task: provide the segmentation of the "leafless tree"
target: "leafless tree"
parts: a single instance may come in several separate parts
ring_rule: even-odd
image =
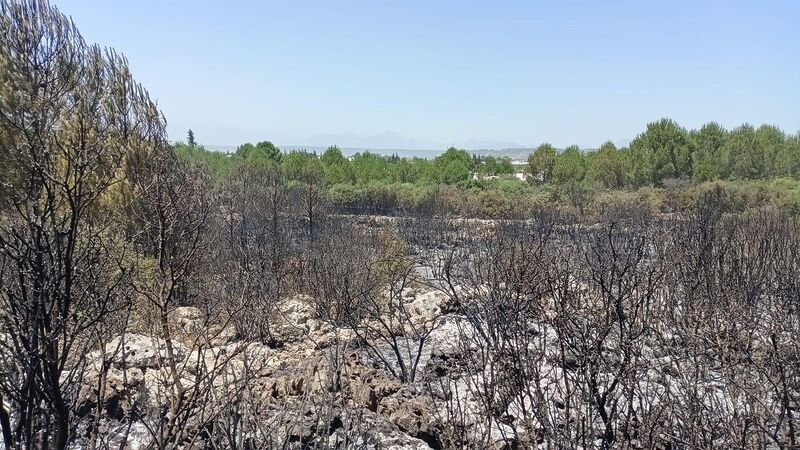
[[[305,222],[307,239],[312,243],[316,240],[318,230],[325,216],[328,206],[325,197],[322,184],[322,173],[317,167],[306,167],[300,175],[302,184],[295,190],[300,205],[302,205],[302,217]]]
[[[290,197],[285,178],[280,168],[271,163],[241,166],[223,188],[221,201],[225,231],[220,233],[223,246],[222,261],[236,269],[238,275],[225,280],[232,285],[228,291],[233,292],[245,285],[238,281],[245,278],[251,280],[242,294],[247,304],[248,315],[236,322],[245,336],[258,338],[276,345],[269,327],[269,320],[274,313],[274,303],[288,292],[287,278],[293,269],[290,263],[291,252],[295,245],[294,211],[290,209]]]

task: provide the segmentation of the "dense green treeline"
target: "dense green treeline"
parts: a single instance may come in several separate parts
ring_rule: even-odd
[[[645,198],[657,206],[675,201],[674,192],[702,189],[703,183],[716,182],[737,190],[742,198],[756,199],[762,197],[794,199],[800,189],[796,180],[800,179],[800,138],[769,125],[754,126],[746,124],[729,131],[712,122],[696,130],[687,130],[670,119],[662,119],[648,125],[627,147],[618,148],[610,141],[589,152],[574,145],[560,151],[549,144],[543,144],[530,154],[526,162],[514,164],[510,158],[474,155],[452,147],[434,159],[406,158],[363,152],[348,158],[334,145],[321,154],[299,151],[284,153],[269,141],[242,145],[231,155],[209,151],[198,145],[176,143],[176,150],[188,160],[204,162],[217,181],[227,178],[240,166],[262,162],[273,165],[282,172],[288,183],[313,184],[321,187],[331,202],[357,212],[383,213],[400,208],[439,210],[469,215],[503,216],[514,210],[525,209],[552,202],[580,209],[614,199]]]
[[[345,184],[361,186],[373,183],[456,184],[468,182],[474,175],[489,177],[504,175],[514,176],[515,168],[510,158],[472,155],[463,150],[451,148],[433,160],[421,158],[402,158],[397,155],[386,156],[364,151],[347,159],[337,146],[330,147],[321,155],[303,151],[296,151],[284,154],[270,142],[260,142],[255,145],[248,143],[242,145],[232,154],[209,151],[201,146],[177,143],[176,150],[189,160],[205,162],[214,176],[220,179],[227,177],[237,167],[243,164],[259,161],[271,161],[281,165],[290,179],[301,180],[311,171],[317,172],[327,186]]]
[[[573,146],[560,153],[548,144],[541,145],[527,160],[532,183],[564,184],[585,182],[613,189],[628,187],[661,186],[667,180],[689,180],[697,182],[718,180],[764,180],[782,177],[798,177],[800,173],[800,140],[797,135],[788,135],[776,127],[765,124],[757,128],[747,124],[729,131],[712,122],[696,130],[688,131],[670,119],[662,119],[647,125],[647,129],[633,140],[629,147],[619,149],[609,141],[595,151],[583,152]]]
[[[717,180],[763,180],[775,178],[800,176],[800,138],[769,125],[754,126],[746,124],[729,131],[715,123],[709,123],[697,130],[686,130],[670,119],[662,119],[647,125],[646,130],[635,138],[628,147],[620,148],[607,141],[598,150],[584,151],[574,145],[559,152],[549,144],[542,144],[529,157],[526,166],[521,166],[529,183],[561,185],[580,183],[596,184],[612,189],[662,185],[666,180],[681,179],[699,182]],[[282,163],[289,174],[298,177],[305,170],[319,170],[327,186],[338,184],[365,185],[375,182],[386,183],[424,183],[463,184],[481,176],[513,175],[516,171],[511,159],[471,155],[465,151],[451,148],[433,160],[380,155],[366,151],[346,159],[337,147],[330,147],[322,154],[299,152],[284,154],[269,141],[256,144],[242,144],[232,156],[209,151],[200,146],[178,143],[177,150],[190,159],[205,161],[216,177],[226,177],[239,163],[262,159]]]

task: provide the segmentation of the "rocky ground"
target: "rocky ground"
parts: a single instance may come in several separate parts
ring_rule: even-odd
[[[221,327],[197,308],[180,307],[170,315],[173,353],[184,388],[206,383],[211,386],[200,395],[209,399],[236,393],[237,403],[221,407],[258,409],[250,419],[263,421],[246,432],[279,446],[281,442],[296,443],[320,442],[322,436],[331,447],[413,449],[442,448],[440,433],[445,414],[437,410],[437,394],[430,381],[449,370],[446,362],[460,351],[459,337],[465,330],[464,318],[447,310],[447,297],[438,291],[419,292],[412,290],[404,294],[413,324],[431,323],[432,330],[417,353],[418,341],[410,343],[412,358],[419,357],[419,375],[414,382],[402,383],[387,370],[374,352],[390,355],[390,350],[377,344],[369,351],[351,329],[335,327],[326,322],[315,319],[311,299],[302,295],[283,300],[278,307],[271,327],[278,346],[240,340],[233,326]],[[104,348],[89,355],[90,366],[80,388],[86,412],[98,407],[107,413],[101,423],[103,444],[113,448],[145,449],[152,439],[154,425],[147,423],[144,412],[169,410],[174,388],[165,341],[143,334],[130,333],[112,339]],[[504,446],[503,433],[496,433],[496,449]]]
[[[364,334],[317,319],[312,298],[300,295],[280,301],[270,322],[274,346],[241,339],[235,329],[192,307],[179,307],[170,316],[172,359],[166,341],[136,332],[118,336],[90,355],[80,391],[85,429],[99,429],[98,448],[145,449],[172,431],[180,445],[166,448],[372,448],[421,450],[459,447],[497,449],[548,447],[548,429],[579,431],[578,420],[589,420],[595,430],[584,447],[600,446],[604,430],[599,413],[591,411],[600,400],[575,389],[588,376],[605,402],[623,398],[626,391],[614,388],[620,365],[612,337],[607,342],[609,355],[594,376],[578,370],[582,356],[564,351],[552,326],[556,317],[529,324],[525,347],[512,350],[530,355],[513,360],[526,365],[525,358],[540,358],[520,370],[530,374],[523,391],[501,392],[501,371],[487,364],[502,363],[502,354],[486,355],[469,321],[453,309],[447,296],[438,291],[409,289],[403,293],[407,321],[390,340],[367,341]],[[630,367],[637,367],[635,378],[624,382],[636,390],[641,414],[687,404],[688,396],[702,394],[697,401],[719,418],[736,415],[736,398],[721,369],[709,368],[698,385],[676,356],[683,344],[667,330],[663,334],[675,349],[645,337]],[[414,378],[404,382],[399,379],[399,359],[407,366],[418,363]],[[625,437],[626,449],[649,446],[633,433]],[[616,416],[622,421],[626,406],[621,402]],[[164,425],[176,417],[177,432]],[[507,400],[486,405],[486,398]],[[90,418],[103,417],[94,424]],[[179,378],[182,391],[175,387]]]

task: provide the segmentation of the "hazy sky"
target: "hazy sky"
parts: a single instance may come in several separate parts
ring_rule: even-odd
[[[531,146],[546,141],[562,147],[573,143],[592,148],[607,140],[626,142],[643,129],[647,122],[666,116],[691,129],[713,119],[730,128],[745,122],[774,124],[790,132],[800,131],[800,1],[554,1],[550,2],[382,1],[160,1],[52,0],[64,13],[71,15],[87,40],[114,47],[128,57],[135,75],[158,101],[168,120],[170,139],[180,140],[191,127],[202,144],[230,144],[267,139],[283,145],[328,145],[403,148],[437,148],[452,144],[469,147]]]

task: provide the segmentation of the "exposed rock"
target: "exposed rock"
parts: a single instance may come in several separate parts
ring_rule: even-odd
[[[474,344],[471,341],[475,332],[474,328],[465,316],[449,314],[438,318],[435,328],[428,337],[428,344],[431,355],[440,356],[451,356],[461,354],[465,349],[465,344]]]
[[[234,375],[238,375],[242,368],[243,358],[247,348],[244,344],[228,344],[230,345],[215,347],[196,347],[190,351],[183,361],[178,364],[178,369],[193,375],[208,373],[212,371],[222,371]]]
[[[235,342],[241,337],[239,332],[233,324],[225,323],[213,323],[200,308],[183,306],[175,308],[168,316],[169,327],[172,334],[172,338],[190,347],[201,345],[214,347],[223,346]]]
[[[379,448],[389,450],[431,450],[431,446],[421,439],[410,436],[403,432],[399,428],[382,417],[369,411],[357,410],[350,413],[348,421],[342,421],[342,426],[336,429],[328,439],[328,444],[333,448]],[[349,443],[346,447],[342,446],[345,442]]]
[[[347,329],[335,328],[324,323],[315,321],[315,322],[320,324],[320,327],[315,330],[311,330],[312,334],[309,336],[309,340],[314,344],[316,350],[322,350],[330,348],[337,345],[343,346],[353,342],[358,338],[352,329]]]
[[[271,321],[271,330],[273,335],[278,341],[290,343],[305,340],[311,331],[321,332],[323,327],[321,323],[312,319],[315,315],[313,305],[310,298],[304,295],[298,295],[281,301],[276,308],[275,316]]]
[[[144,377],[143,371],[138,368],[121,369],[109,366],[105,376],[102,380],[100,372],[92,370],[84,376],[80,391],[81,407],[78,413],[85,414],[97,407],[99,400],[101,408],[110,418],[119,419],[128,414],[136,404],[140,404],[145,400]]]
[[[87,357],[98,368],[104,358],[108,360],[117,368],[138,368],[144,370],[150,368],[161,368],[167,357],[166,343],[162,340],[138,334],[129,333],[122,336],[117,336],[106,345],[103,352],[99,351],[91,352]],[[174,356],[177,361],[181,361],[186,357],[188,350],[185,346],[178,342],[172,342]]]
[[[237,341],[240,337],[240,336],[235,326],[231,325],[222,327],[218,324],[208,328],[209,344],[212,346],[217,347],[227,345]]]
[[[177,330],[190,335],[195,335],[204,333],[207,327],[207,323],[205,320],[205,315],[199,308],[183,306],[185,307],[176,307],[169,315],[169,322],[171,330]]]
[[[421,383],[402,383],[365,350],[353,330],[340,328],[315,319],[311,298],[296,296],[278,303],[270,328],[282,345],[277,347],[255,342],[236,342],[240,337],[234,328],[207,324],[206,318],[198,308],[179,308],[169,316],[178,373],[183,386],[190,389],[197,383],[211,383],[212,395],[224,398],[245,375],[250,376],[247,396],[261,406],[266,430],[278,440],[287,439],[297,448],[322,440],[346,448],[380,447],[401,450],[423,450],[443,448],[444,424],[440,422],[446,413],[435,409],[442,399],[455,393],[434,392]],[[129,417],[132,409],[157,411],[165,409],[173,395],[174,374],[166,363],[165,341],[133,333],[113,339],[103,350],[89,356],[96,361],[82,388],[87,407],[97,407],[97,398],[113,418]],[[435,291],[420,293],[414,289],[403,292],[414,334],[406,337],[411,350],[418,345],[418,329],[433,329],[423,344],[417,377],[457,379],[466,376],[464,352],[473,350],[475,330],[465,316],[446,314],[447,295]],[[493,449],[515,445],[503,425],[498,423],[491,431],[480,418],[479,406],[462,385],[455,394],[465,407],[464,425],[485,436],[491,435]],[[104,355],[111,370],[101,384],[99,369]],[[382,344],[373,343],[373,350]],[[206,378],[214,370],[215,376]]]
[[[437,436],[440,431],[436,422],[434,409],[431,399],[419,388],[412,386],[404,386],[391,395],[380,400],[377,410],[379,414],[387,419],[409,435],[421,438],[434,448],[442,448]]]
[[[416,327],[432,324],[444,311],[449,300],[446,294],[435,290],[426,292],[418,295],[416,291],[412,289],[403,293],[406,301],[406,307],[410,314],[411,323]]]
[[[173,395],[174,379],[170,370],[166,368],[160,368],[158,369],[152,369],[144,371],[144,384],[148,408],[157,409],[169,403]],[[195,385],[195,378],[187,372],[179,373],[180,380],[184,387],[190,389]]]
[[[150,431],[144,423],[138,421],[128,424],[113,425],[109,424],[101,424],[101,432],[98,438],[98,444],[95,448],[104,448],[126,450],[143,450],[149,447],[152,442],[152,436]]]
[[[400,382],[386,373],[365,365],[361,359],[351,357],[347,362],[343,370],[346,380],[346,386],[351,396],[352,402],[355,406],[364,407],[374,412],[377,411],[379,402],[384,398],[398,391],[402,386]]]

